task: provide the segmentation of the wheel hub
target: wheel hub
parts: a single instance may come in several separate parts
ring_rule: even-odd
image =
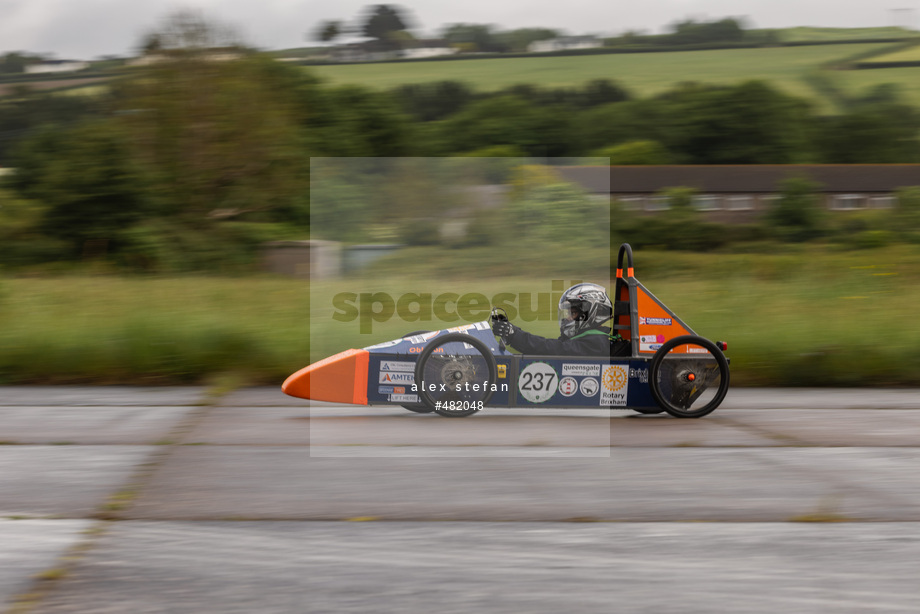
[[[465,381],[470,381],[475,374],[471,366],[466,361],[456,360],[452,360],[443,366],[441,370],[441,377],[443,382],[453,384],[463,383]]]

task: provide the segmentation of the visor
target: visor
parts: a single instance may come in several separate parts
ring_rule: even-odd
[[[575,316],[584,314],[578,306],[573,304],[568,301],[560,301],[559,306],[558,317],[560,333],[570,338],[574,335],[579,326],[581,321],[575,319]],[[571,311],[576,311],[575,315]]]

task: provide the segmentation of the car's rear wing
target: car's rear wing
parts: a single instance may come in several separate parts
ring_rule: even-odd
[[[650,357],[666,342],[673,338],[685,335],[695,335],[695,332],[635,278],[632,249],[627,242],[619,247],[614,294],[614,331],[631,342],[631,355],[635,358],[643,356]]]

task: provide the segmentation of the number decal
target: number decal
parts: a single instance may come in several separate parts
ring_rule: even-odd
[[[556,385],[555,380],[556,375],[554,371],[550,373],[540,372],[533,373],[525,371],[522,376],[522,380],[521,391],[525,390],[538,392],[546,390],[555,389]]]
[[[558,376],[553,367],[546,363],[540,362],[535,362],[526,366],[521,373],[518,382],[520,394],[526,400],[532,403],[542,403],[547,401],[555,395],[558,387]]]

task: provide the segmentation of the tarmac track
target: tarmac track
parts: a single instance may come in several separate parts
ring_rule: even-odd
[[[0,579],[0,612],[471,612],[917,612],[920,608],[920,447],[920,396],[914,390],[732,390],[722,407],[707,418],[691,420],[594,410],[487,410],[465,420],[415,414],[398,408],[353,408],[301,402],[272,389],[249,389],[211,400],[198,388],[10,388],[0,388]]]

